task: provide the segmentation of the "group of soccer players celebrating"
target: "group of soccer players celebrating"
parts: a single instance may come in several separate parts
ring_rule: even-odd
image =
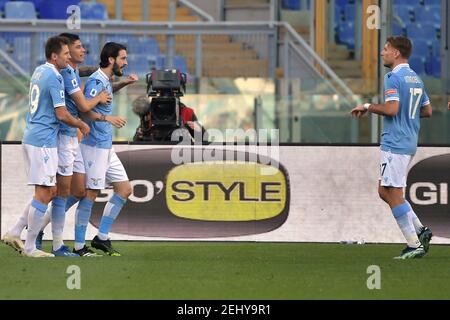
[[[47,39],[45,47],[46,63],[36,68],[30,81],[29,104],[26,127],[22,143],[27,174],[28,184],[36,186],[34,196],[13,228],[4,235],[3,241],[26,257],[80,257],[100,256],[91,247],[102,251],[111,256],[120,256],[119,252],[114,249],[108,236],[110,229],[132,191],[130,183],[123,165],[112,147],[112,127],[122,128],[126,123],[126,119],[112,115],[113,93],[128,85],[135,83],[139,78],[133,74],[121,81],[112,83],[112,78],[123,76],[124,69],[127,65],[127,50],[124,45],[112,42],[106,43],[101,51],[99,68],[90,75],[83,89],[80,79],[79,66],[84,60],[85,50],[78,35],[66,33]],[[97,235],[92,239],[90,248],[85,242],[86,232],[95,199],[101,190],[110,186],[114,188],[114,194],[105,206]],[[75,239],[73,251],[63,243],[63,233],[66,212],[78,202],[75,219]],[[43,229],[51,222],[53,244],[51,254],[42,250]],[[21,240],[21,232],[27,228],[25,244]],[[82,136],[79,144],[79,131]]]

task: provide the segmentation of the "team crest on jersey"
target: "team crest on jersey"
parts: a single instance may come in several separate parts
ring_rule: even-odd
[[[103,179],[99,178],[90,178],[92,182],[94,185],[94,186],[98,186],[98,183]]]
[[[93,162],[92,161],[88,161],[88,164],[89,168],[92,166]]]
[[[98,85],[102,83],[101,80],[96,79],[96,85]]]
[[[59,166],[61,174],[62,173],[66,173],[66,171],[68,167],[69,166]]]
[[[47,154],[43,159],[45,164],[48,162],[49,158],[49,157]]]
[[[50,184],[54,182],[55,176],[54,175],[52,176],[48,176],[49,180],[49,182]]]

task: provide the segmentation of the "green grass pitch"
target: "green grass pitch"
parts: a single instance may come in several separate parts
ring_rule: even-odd
[[[250,299],[254,300],[279,299],[285,300],[310,299],[450,299],[450,246],[432,246],[428,255],[422,259],[401,261],[391,259],[403,249],[400,245],[350,245],[328,244],[191,242],[115,242],[116,248],[122,253],[122,257],[78,258],[50,258],[42,259],[24,258],[4,244],[0,243],[0,299],[169,299],[173,300]],[[81,271],[81,290],[69,290],[66,285],[68,277],[67,267],[71,265],[78,265]],[[377,265],[381,270],[381,290],[368,290],[367,279],[372,275],[367,273],[367,267]],[[50,249],[50,243],[46,241],[44,249]]]

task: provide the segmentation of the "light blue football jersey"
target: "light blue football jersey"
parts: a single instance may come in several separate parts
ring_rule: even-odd
[[[65,106],[65,97],[63,79],[61,75],[57,70],[55,66],[49,63],[45,63],[35,69],[30,82],[29,101],[29,112],[26,119],[26,127],[23,139],[23,143],[39,147],[44,147],[53,148],[57,147],[57,136],[60,124],[55,112],[55,108]]]
[[[74,100],[72,99],[71,95],[81,90],[80,85],[80,79],[78,71],[69,65],[67,68],[61,70],[61,75],[63,78],[64,82],[66,106],[68,110],[73,117],[78,118],[79,116],[79,112]],[[77,128],[72,127],[60,121],[60,132],[58,133],[65,135],[73,137],[77,137]]]
[[[394,117],[384,116],[383,122],[384,126],[381,141],[381,149],[384,151],[391,151],[392,153],[401,154],[414,155],[416,152],[420,127],[420,112],[421,108],[431,103],[430,102],[422,81],[418,75],[412,70],[408,64],[400,64],[385,76],[384,82],[385,88],[385,101],[399,101],[399,111]]]
[[[82,143],[100,148],[108,149],[112,148],[112,126],[109,122],[89,121],[88,123],[91,130],[87,138],[83,136]],[[96,96],[104,90],[113,98],[112,86],[110,81],[106,74],[99,69],[89,77],[85,85],[84,94],[87,100],[89,100]],[[92,111],[104,115],[112,115],[113,100],[108,104],[97,104]]]

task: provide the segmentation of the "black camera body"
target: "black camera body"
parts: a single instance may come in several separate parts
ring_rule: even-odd
[[[151,102],[145,101],[140,101],[133,105],[133,111],[141,117],[141,123],[135,136],[133,141],[171,141],[171,137],[174,130],[183,128],[183,124],[180,109],[180,97],[183,96],[186,89],[186,74],[174,69],[168,69],[164,70],[154,70],[146,76],[147,88],[147,96],[151,98]]]

